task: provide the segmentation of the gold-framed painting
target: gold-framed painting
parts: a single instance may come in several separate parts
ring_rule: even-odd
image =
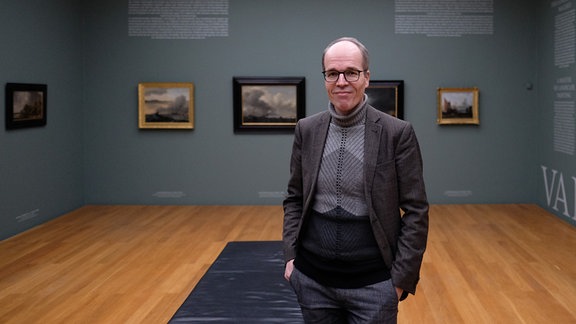
[[[138,83],[138,91],[139,103],[138,107],[139,115],[139,128],[144,129],[194,129],[194,84],[186,82],[151,83]]]
[[[437,93],[438,102],[437,105],[438,113],[437,122],[439,124],[462,124],[479,125],[478,99],[479,91],[477,87],[471,87],[469,88],[438,88]]]

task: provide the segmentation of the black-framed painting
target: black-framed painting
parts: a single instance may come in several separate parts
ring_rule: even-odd
[[[381,111],[400,119],[404,119],[404,84],[403,80],[370,80],[369,86],[364,90],[368,97],[368,103],[372,106]]]
[[[293,130],[298,120],[305,116],[305,77],[233,77],[233,108],[234,132],[253,131],[280,131]]]
[[[44,126],[47,122],[47,84],[7,83],[5,89],[5,123],[6,129],[14,129],[28,127]]]

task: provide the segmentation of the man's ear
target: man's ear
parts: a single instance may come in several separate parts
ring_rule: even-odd
[[[366,86],[369,86],[370,74],[370,70],[366,70],[368,71],[364,72],[366,80]]]

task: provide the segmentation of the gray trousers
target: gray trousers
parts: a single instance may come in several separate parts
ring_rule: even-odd
[[[397,323],[398,305],[398,297],[391,280],[385,281],[359,288],[349,289],[336,288],[323,286],[302,273],[295,267],[290,278],[290,283],[296,294],[300,305],[305,323],[310,324],[373,324]]]

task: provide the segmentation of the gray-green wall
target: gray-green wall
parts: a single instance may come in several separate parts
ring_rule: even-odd
[[[564,121],[558,122],[555,118],[568,119],[572,123],[576,120],[573,109],[569,117],[563,116],[556,111],[557,102],[568,102],[573,104],[576,99],[576,92],[573,87],[576,82],[576,67],[574,63],[564,66],[556,64],[557,46],[562,38],[556,39],[555,28],[562,21],[561,17],[574,12],[576,8],[576,1],[570,0],[568,1],[540,1],[540,11],[541,27],[537,35],[540,41],[539,48],[538,74],[539,86],[538,96],[539,114],[536,119],[538,124],[536,142],[539,148],[536,163],[538,171],[538,184],[536,192],[537,202],[545,208],[571,224],[576,225],[576,157],[572,154],[563,153],[561,149],[556,149],[554,145],[555,141],[570,132],[570,127],[561,126]],[[574,17],[570,22],[572,33],[576,27]],[[570,46],[575,46],[576,42],[572,37]],[[568,85],[568,91],[558,89]],[[574,134],[567,142],[574,141]],[[527,146],[536,146],[527,142]]]
[[[82,45],[83,33],[81,6],[75,0],[25,1],[0,0],[0,81],[1,87],[0,112],[0,240],[84,205],[84,132],[83,128],[84,112],[82,97],[83,58]],[[7,82],[47,84],[48,94],[47,123],[45,127],[5,131],[5,120],[4,87]]]
[[[326,109],[327,102],[321,74],[320,54],[328,42],[340,36],[355,36],[365,43],[371,52],[371,76],[373,80],[405,80],[405,118],[414,124],[423,152],[428,193],[431,203],[538,203],[567,221],[572,221],[547,204],[541,165],[546,165],[565,174],[567,191],[571,175],[576,175],[574,157],[558,156],[547,149],[550,138],[551,84],[556,77],[548,69],[553,18],[548,1],[494,0],[494,34],[457,37],[434,37],[394,34],[394,1],[230,0],[228,37],[199,40],[159,40],[128,36],[128,0],[77,1],[63,0],[6,2],[0,4],[0,27],[3,31],[0,58],[0,82],[48,83],[48,126],[41,128],[7,131],[0,127],[0,239],[85,204],[279,204],[288,178],[288,163],[292,141],[292,134],[235,134],[233,130],[232,77],[237,76],[302,76],[306,78],[306,115]],[[191,131],[138,130],[137,85],[141,82],[193,82],[195,86],[195,129]],[[438,126],[436,122],[436,88],[441,87],[476,87],[480,89],[480,126]],[[37,210],[39,215],[21,222],[16,217]]]

